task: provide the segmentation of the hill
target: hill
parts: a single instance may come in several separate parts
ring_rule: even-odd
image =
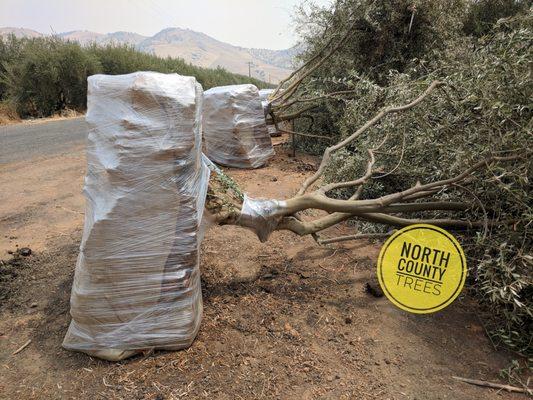
[[[3,27],[5,28],[0,28],[0,36],[5,37],[10,35],[14,35],[18,38],[31,38],[40,37],[44,36],[44,35],[36,31],[29,29],[23,28],[7,27]]]
[[[297,46],[284,50],[254,49],[235,46],[218,40],[206,34],[188,29],[174,28],[167,28],[150,37],[143,36],[133,32],[117,32],[104,34],[89,31],[79,30],[61,33],[57,35],[63,39],[77,42],[84,46],[92,43],[103,44],[128,44],[141,51],[163,57],[179,57],[194,65],[206,68],[222,67],[231,72],[246,75],[250,72],[253,77],[267,82],[276,83],[290,74],[293,66],[294,58],[302,48]],[[6,27],[0,29],[0,36],[6,36],[12,34],[18,37],[40,37],[45,35],[30,29]]]

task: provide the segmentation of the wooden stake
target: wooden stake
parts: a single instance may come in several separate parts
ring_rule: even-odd
[[[490,382],[479,380],[465,378],[454,376],[451,377],[455,379],[467,383],[474,385],[493,388],[498,389],[502,389],[511,392],[533,394],[533,390],[525,387],[521,388],[513,386]]]
[[[19,353],[27,347],[32,341],[31,339],[29,340],[16,350],[11,354],[14,355],[15,355]]]

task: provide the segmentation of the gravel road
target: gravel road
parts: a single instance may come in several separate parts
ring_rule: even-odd
[[[83,117],[73,119],[19,124],[14,125],[0,126],[0,164],[30,160],[38,157],[49,156],[65,153],[71,148],[85,143],[87,135],[87,125]]]

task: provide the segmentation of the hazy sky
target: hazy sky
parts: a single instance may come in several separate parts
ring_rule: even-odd
[[[88,30],[103,33],[119,31],[130,31],[150,36],[167,27],[175,27],[188,28],[205,33],[219,40],[244,47],[255,47],[277,49],[283,49],[292,46],[296,40],[291,24],[294,7],[303,0],[0,0],[0,27],[21,27],[33,29],[43,33],[62,32],[74,30]],[[330,4],[332,0],[305,0],[322,5]]]

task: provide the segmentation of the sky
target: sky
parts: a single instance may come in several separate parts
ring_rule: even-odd
[[[284,49],[296,44],[297,38],[291,26],[294,7],[304,1],[322,5],[329,5],[332,0],[0,0],[0,27],[29,28],[45,34],[58,33],[75,30],[87,30],[102,33],[121,31],[135,32],[147,36],[151,36],[163,29],[169,27],[187,28],[207,34],[217,39],[237,46],[276,49]]]

